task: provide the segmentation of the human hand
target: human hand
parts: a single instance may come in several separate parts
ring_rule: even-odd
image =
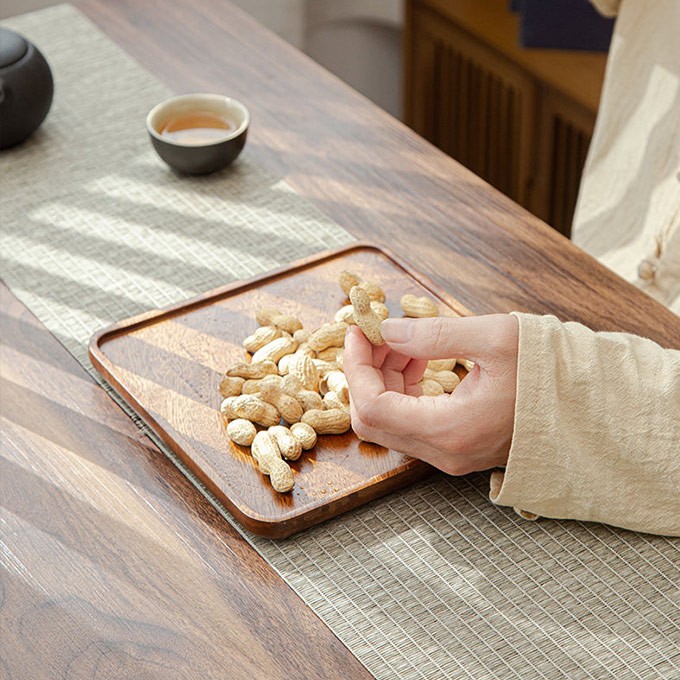
[[[485,316],[461,318],[389,319],[382,323],[381,330],[386,344],[379,347],[371,345],[357,326],[349,326],[342,364],[350,387],[352,427],[360,438],[421,459],[451,475],[461,475],[506,464],[512,440],[517,377],[518,321],[513,315],[496,314]],[[453,393],[434,397],[422,395],[418,382],[422,376],[428,359],[468,358],[477,364]]]

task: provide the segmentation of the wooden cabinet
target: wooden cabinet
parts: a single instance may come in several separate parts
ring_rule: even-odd
[[[405,33],[405,121],[417,132],[563,233],[569,235],[582,170],[594,125],[606,59],[602,54],[521,48],[518,43],[517,18],[507,10],[507,0],[408,0]]]

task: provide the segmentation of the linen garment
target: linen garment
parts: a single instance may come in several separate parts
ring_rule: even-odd
[[[595,332],[578,323],[561,323],[556,317],[514,313],[519,322],[519,355],[514,435],[505,472],[492,472],[490,497],[493,502],[514,507],[525,517],[541,516],[595,521],[645,532],[680,536],[680,350],[664,349],[652,341],[629,334]]]
[[[584,171],[572,229],[573,241],[615,272],[680,315],[680,0],[593,0],[596,7],[605,15],[618,14],[610,50],[598,116]]]

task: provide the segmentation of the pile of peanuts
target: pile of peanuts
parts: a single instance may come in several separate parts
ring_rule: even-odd
[[[338,281],[350,302],[338,310],[332,323],[326,323],[311,332],[305,329],[299,319],[269,308],[257,310],[258,329],[243,341],[243,347],[252,357],[230,367],[218,386],[223,399],[220,410],[225,421],[227,436],[236,444],[248,447],[260,471],[269,477],[272,487],[282,494],[294,488],[293,472],[288,462],[299,459],[303,451],[314,448],[318,435],[346,433],[350,428],[349,389],[343,370],[343,351],[346,329],[351,324],[358,325],[372,344],[384,344],[379,325],[389,314],[383,289],[378,284],[361,280],[354,272],[342,271]],[[420,384],[424,395],[437,395],[452,392],[460,381],[453,369],[457,359],[430,361]],[[400,302],[405,316],[417,318],[439,316],[438,306],[429,298],[404,295]]]

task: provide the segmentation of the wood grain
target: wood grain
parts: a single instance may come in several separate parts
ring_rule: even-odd
[[[4,678],[210,678],[214,677],[367,678],[365,670],[212,507],[88,377],[60,344],[5,289],[1,289],[2,331],[2,539],[4,544],[1,604],[0,676]],[[246,152],[359,238],[383,241],[475,312],[522,310],[556,314],[604,330],[627,330],[645,335],[667,346],[680,347],[680,319],[606,270],[554,232],[239,11],[216,0],[76,0],[76,4],[129,53],[176,91],[223,91],[246,101],[254,120]]]
[[[233,364],[250,359],[241,342],[257,328],[255,313],[258,308],[274,308],[300,319],[309,331],[333,319],[334,312],[348,302],[338,283],[340,272],[347,270],[357,273],[362,279],[379,283],[386,293],[390,316],[403,316],[398,301],[407,293],[438,299],[441,313],[456,317],[468,311],[443,292],[430,289],[432,284],[376,247],[359,244],[312,257],[249,282],[231,284],[165,310],[121,322],[96,334],[89,347],[93,364],[224,505],[248,530],[272,538],[283,538],[425,477],[433,470],[423,462],[373,444],[360,442],[354,433],[321,436],[316,446],[291,465],[296,479],[292,493],[278,494],[258,469],[247,448],[238,446],[227,440],[219,407],[222,400],[217,387],[226,370]]]
[[[2,425],[0,487],[3,508],[0,529],[4,567],[0,583],[0,676],[3,680],[159,678],[369,678],[369,674],[330,631],[105,394],[66,351],[4,286],[0,286]]]
[[[218,91],[238,97],[250,107],[253,122],[245,153],[285,179],[299,193],[320,207],[329,217],[362,240],[383,242],[476,313],[517,310],[553,314],[565,320],[581,321],[597,330],[624,330],[650,337],[664,346],[680,347],[680,319],[589,257],[561,236],[335,78],[302,54],[258,25],[251,17],[225,3],[209,0],[137,1],[77,0],[76,4],[143,65],[176,91]]]

